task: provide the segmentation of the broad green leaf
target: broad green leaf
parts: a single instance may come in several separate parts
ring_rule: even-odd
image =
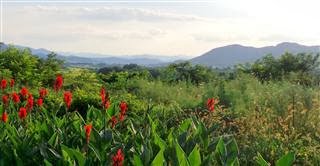
[[[82,153],[74,149],[68,148],[67,146],[63,145],[61,145],[62,150],[63,154],[63,156],[67,158],[69,157],[77,160],[79,165],[82,166],[85,164],[85,158]]]
[[[164,165],[164,156],[162,148],[158,153],[154,159],[151,164],[153,166],[159,166]]]
[[[188,158],[190,165],[195,166],[200,166],[201,164],[201,158],[199,150],[199,146],[196,144],[192,151],[189,155]]]
[[[51,146],[54,146],[54,143],[57,137],[57,133],[55,132],[51,137],[48,142]]]
[[[276,166],[291,166],[293,163],[295,159],[295,156],[293,152],[289,152],[289,153],[283,156],[278,160],[276,162]]]
[[[175,149],[178,161],[178,164],[181,166],[189,166],[188,160],[187,160],[185,152],[183,150],[177,141],[175,141]]]
[[[72,152],[75,158],[77,159],[79,166],[81,166],[85,165],[85,157],[82,153],[75,149],[69,149],[73,151]]]
[[[185,119],[179,127],[182,133],[183,132],[187,131],[187,130],[190,126],[192,123],[192,119],[186,119],[186,121]]]
[[[227,155],[227,151],[223,140],[221,136],[220,138],[217,145],[216,146],[215,155],[217,160],[223,165],[224,165]]]
[[[257,155],[256,161],[259,166],[269,166],[270,164],[266,161],[264,159],[258,151],[258,157]]]
[[[48,160],[44,159],[44,162],[45,166],[52,166],[52,165]]]
[[[227,152],[227,160],[226,164],[229,165],[234,165],[234,163],[238,160],[237,156],[238,158],[238,147],[236,142],[235,139],[231,139],[230,142],[229,140],[226,146]]]
[[[134,161],[133,165],[136,166],[143,166],[143,164],[139,156],[135,154],[134,155]]]

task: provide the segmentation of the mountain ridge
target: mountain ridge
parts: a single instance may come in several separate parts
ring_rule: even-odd
[[[238,64],[243,63],[248,63],[253,62],[258,59],[259,59],[268,54],[272,54],[273,56],[278,57],[286,52],[295,53],[293,54],[300,53],[320,53],[320,46],[318,45],[311,46],[307,46],[292,42],[283,42],[274,46],[254,47],[250,46],[246,46],[235,44],[215,48],[197,57],[190,59],[190,63],[220,68],[227,67],[231,67]]]
[[[133,63],[140,65],[151,66],[165,64],[173,62],[182,59],[187,60],[181,56],[166,56],[147,54],[137,55],[119,56],[102,54],[94,53],[82,53],[62,52],[53,52],[56,53],[58,58],[63,60],[68,64],[86,64],[99,65],[103,64],[108,65],[123,65]],[[16,45],[12,45],[20,49],[24,49],[26,48],[30,49],[31,53],[41,58],[46,58],[48,54],[52,53],[53,51],[48,50],[43,48],[34,48],[26,46]],[[8,48],[9,45],[4,43],[0,43],[1,48],[4,49]]]

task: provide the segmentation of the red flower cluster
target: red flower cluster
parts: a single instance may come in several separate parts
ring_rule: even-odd
[[[100,91],[100,95],[102,103],[102,105],[104,105],[106,96],[106,91],[104,87],[102,87]]]
[[[92,125],[90,124],[84,126],[86,138],[87,145],[89,143],[91,131],[92,129]]]
[[[46,88],[42,88],[39,90],[39,94],[40,98],[45,98],[48,94],[48,90]]]
[[[38,98],[37,101],[37,105],[40,107],[42,107],[43,103],[43,99],[42,98]]]
[[[34,101],[32,94],[29,94],[28,96],[27,103],[26,107],[27,107],[28,112],[29,112],[33,109]]]
[[[22,107],[21,107],[19,111],[18,115],[21,120],[25,119],[27,115],[27,112],[26,108]]]
[[[216,103],[217,105],[218,100],[213,98],[209,98],[207,101],[207,109],[212,112],[214,112],[215,106]]]
[[[28,94],[28,89],[25,87],[24,87],[20,90],[20,94],[25,98]]]
[[[63,79],[62,75],[58,75],[56,78],[54,85],[54,89],[56,92],[60,90],[62,88],[63,84]]]
[[[64,101],[66,105],[67,109],[70,109],[71,104],[72,100],[72,93],[70,91],[66,91],[65,93],[64,91]]]
[[[7,95],[3,95],[2,97],[2,101],[5,107],[6,106],[7,106],[9,102],[9,96]]]
[[[110,124],[111,122],[111,127],[114,128],[117,123],[117,119],[116,116],[112,116],[112,117],[109,121]]]
[[[12,79],[10,81],[10,87],[13,88],[15,83],[15,81],[16,80]]]
[[[6,123],[8,120],[8,116],[7,112],[4,111],[2,114],[2,118],[1,118],[4,123]]]
[[[127,103],[126,103],[123,101],[122,101],[119,106],[120,108],[120,113],[119,120],[122,121],[124,120],[125,115],[128,108]]]
[[[109,94],[106,92],[105,88],[102,87],[100,91],[100,95],[102,103],[102,107],[107,110],[110,106],[111,102],[110,104]]]
[[[20,96],[15,92],[13,92],[12,97],[13,102],[16,104],[20,102]]]
[[[112,156],[113,163],[112,166],[123,166],[124,157],[124,153],[123,155],[121,148],[120,150],[119,148],[116,154],[117,155]]]
[[[0,86],[3,91],[7,86],[7,80],[3,79],[1,81],[1,85]]]

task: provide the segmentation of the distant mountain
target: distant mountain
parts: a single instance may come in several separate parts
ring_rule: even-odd
[[[57,52],[57,54],[58,58],[63,60],[65,61],[67,65],[76,66],[100,65],[101,67],[101,64],[110,65],[123,65],[132,63],[141,65],[150,66],[158,66],[160,65],[169,63],[174,61],[183,59],[185,60],[189,57],[177,56],[171,56],[149,55],[148,54],[142,55],[130,55],[116,56],[99,54],[91,53],[79,53],[61,52]],[[48,54],[52,53],[53,52],[46,49],[41,48],[37,49],[24,46],[17,45],[13,45],[16,47],[21,49],[28,48],[29,48],[33,55],[35,55],[41,58],[46,58]],[[9,46],[8,45],[3,43],[0,43],[0,44],[1,49],[5,49]]]
[[[287,51],[291,53],[320,53],[320,46],[307,46],[301,45],[297,43],[284,42],[279,44],[275,46],[268,46],[259,48],[239,45],[235,44],[236,45],[230,45],[213,49],[210,51],[200,56],[191,59],[190,62],[194,64],[200,64],[208,66],[216,67],[220,68],[225,67],[231,67],[237,64],[252,62],[268,54],[272,54],[273,56],[278,57]]]

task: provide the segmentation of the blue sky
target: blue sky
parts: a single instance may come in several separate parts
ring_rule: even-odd
[[[94,2],[84,1],[54,1],[8,0],[4,0],[2,13],[3,31],[2,37],[4,42],[28,46],[36,48],[45,48],[56,51],[73,52],[87,52],[105,54],[122,55],[143,54],[170,55],[180,55],[197,56],[213,48],[229,44],[238,44],[254,46],[274,45],[284,41],[297,42],[308,45],[320,45],[320,26],[318,10],[320,3],[315,0],[294,1],[286,0],[279,1],[275,0],[244,0],[240,1],[234,0],[188,1],[137,1],[133,0],[121,1],[108,1],[98,0]]]

